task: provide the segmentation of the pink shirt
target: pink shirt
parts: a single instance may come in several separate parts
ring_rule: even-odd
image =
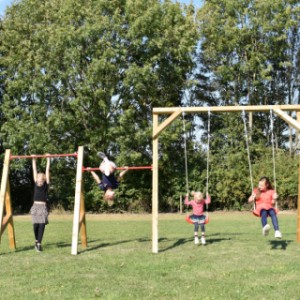
[[[204,204],[209,204],[211,201],[211,199],[209,195],[208,194],[207,199],[206,199],[201,200],[198,204],[195,200],[190,201],[187,199],[189,199],[187,195],[185,198],[184,204],[192,206],[193,210],[193,214],[199,216],[203,214],[204,208]]]
[[[260,212],[261,209],[266,209],[266,210],[270,209],[274,207],[274,204],[272,203],[273,199],[273,195],[275,194],[275,190],[269,189],[271,190],[262,191],[260,197],[256,199],[256,211]],[[256,189],[255,188],[253,192],[256,194],[259,191]]]

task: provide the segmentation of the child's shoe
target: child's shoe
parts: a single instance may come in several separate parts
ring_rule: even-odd
[[[276,230],[275,233],[275,238],[281,239],[282,237],[282,233],[278,230]]]
[[[41,244],[37,243],[36,246],[36,250],[37,252],[41,252],[42,251],[42,247]]]
[[[266,236],[269,234],[270,229],[270,225],[268,224],[267,224],[263,227],[262,232],[262,233],[265,237]]]
[[[104,159],[106,157],[105,153],[101,152],[98,152],[97,155],[99,157],[102,159]]]
[[[205,236],[202,236],[201,239],[201,244],[204,245],[206,244]]]
[[[195,245],[198,245],[199,244],[199,240],[198,236],[195,236],[194,241]]]

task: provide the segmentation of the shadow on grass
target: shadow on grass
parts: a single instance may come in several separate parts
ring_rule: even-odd
[[[271,246],[271,250],[286,250],[287,246],[293,241],[290,240],[271,240],[273,241],[269,241]]]
[[[146,238],[138,238],[140,239],[125,240],[108,243],[103,243],[93,246],[87,247],[87,248],[80,251],[79,254],[82,253],[97,250],[97,249],[106,247],[118,245],[126,243],[135,242],[133,241],[142,242],[149,242],[150,240]],[[91,240],[93,241],[88,241],[89,245],[91,243],[94,243],[99,241],[101,240]]]
[[[183,238],[179,239],[173,243],[173,244],[166,248],[160,250],[159,252],[164,252],[176,247],[180,246],[186,243],[190,243],[194,241],[194,240],[193,236],[192,238]],[[206,240],[206,245],[212,244],[224,241],[231,240],[231,238],[211,238],[216,235],[218,235],[217,236],[221,234],[212,234],[214,235],[210,235]],[[165,240],[169,240],[165,238],[161,238],[163,239],[159,239],[159,241]]]

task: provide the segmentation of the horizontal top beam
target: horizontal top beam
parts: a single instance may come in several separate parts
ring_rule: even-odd
[[[69,154],[54,154],[32,155],[12,155],[11,154],[10,159],[26,159],[31,158],[29,159],[36,158],[49,158],[66,157],[77,157],[77,153],[73,153]]]
[[[289,111],[300,111],[300,105],[259,105],[255,106],[216,106],[210,107],[206,106],[198,107],[166,107],[158,108],[160,107],[153,108],[153,114],[171,114],[178,111],[188,113],[206,113],[210,111],[211,112],[243,112],[241,111],[250,112],[266,112],[271,110],[272,109],[277,109]]]

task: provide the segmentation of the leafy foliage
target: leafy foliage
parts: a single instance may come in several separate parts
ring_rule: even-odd
[[[196,11],[193,5],[181,5],[169,0],[124,0],[120,1],[90,0],[42,0],[24,0],[15,2],[7,11],[0,25],[0,151],[10,148],[14,154],[52,153],[74,153],[80,144],[85,146],[85,166],[99,166],[99,161],[95,152],[104,151],[119,165],[150,165],[152,161],[152,108],[157,107],[294,104],[299,102],[299,45],[299,6],[297,1],[291,0],[283,2],[279,0],[204,1],[202,7]],[[160,135],[159,161],[160,175],[160,211],[174,211],[178,209],[180,196],[187,192],[186,180],[190,190],[197,189],[204,191],[209,178],[209,191],[213,198],[212,209],[227,208],[243,209],[251,190],[247,152],[241,116],[232,114],[212,115],[211,131],[207,132],[208,114],[198,116],[186,115],[186,132],[184,132],[180,117]],[[151,211],[152,175],[150,171],[128,172],[117,193],[118,205],[110,208],[102,201],[102,194],[89,176],[85,174],[86,209],[94,212],[109,211]],[[294,199],[297,192],[298,134],[291,131],[284,121],[274,118],[274,132],[276,140],[276,165],[279,171],[278,190],[284,204],[286,199]],[[253,123],[248,119],[254,182],[262,175],[272,175],[272,163],[270,115],[262,113],[253,115]],[[52,184],[51,196],[53,204],[70,210],[73,206],[75,175],[75,160],[54,159],[51,166]],[[12,188],[14,206],[27,212],[31,199],[31,161],[14,161],[11,166]],[[207,179],[207,135],[211,137],[209,175]],[[44,169],[44,162],[40,161],[40,168]],[[290,166],[291,172],[286,170],[285,164]],[[185,158],[188,166],[186,175]]]

